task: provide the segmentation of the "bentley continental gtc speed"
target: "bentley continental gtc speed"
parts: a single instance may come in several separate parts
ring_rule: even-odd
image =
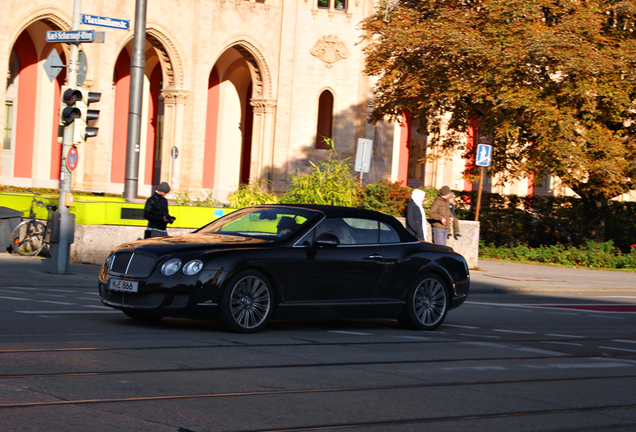
[[[359,209],[316,205],[262,205],[237,210],[189,234],[176,237],[153,238],[126,243],[113,250],[103,264],[99,278],[99,291],[103,303],[137,319],[156,319],[174,317],[213,320],[224,330],[244,333],[260,331],[271,319],[336,319],[393,318],[410,329],[433,330],[444,321],[448,311],[463,304],[469,292],[469,272],[465,259],[448,247],[420,242],[408,233],[397,219],[377,212]]]

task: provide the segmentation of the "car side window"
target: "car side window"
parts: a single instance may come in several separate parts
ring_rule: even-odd
[[[356,244],[377,244],[379,241],[379,222],[375,220],[359,218],[345,218],[343,219],[349,228]]]
[[[315,229],[315,235],[326,233],[332,234],[339,238],[340,245],[347,245],[356,244],[355,240],[348,224],[341,218],[329,218],[322,221]]]
[[[385,223],[380,222],[380,243],[399,243],[400,239],[399,235],[395,229],[391,226]]]

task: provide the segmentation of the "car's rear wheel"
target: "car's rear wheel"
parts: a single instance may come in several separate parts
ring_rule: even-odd
[[[404,310],[398,319],[401,324],[408,328],[420,330],[433,330],[439,326],[444,320],[448,311],[449,299],[448,289],[442,279],[436,275],[428,274],[419,278],[410,289]]]
[[[238,333],[255,333],[266,325],[273,311],[273,290],[270,282],[263,274],[255,270],[247,270],[238,274],[231,279],[223,293],[217,317],[219,323],[224,329]]]

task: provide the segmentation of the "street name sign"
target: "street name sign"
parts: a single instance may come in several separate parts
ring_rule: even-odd
[[[85,25],[89,25],[105,27],[118,29],[125,30],[129,30],[130,26],[129,20],[119,19],[83,14],[81,18],[81,23]]]
[[[68,43],[97,42],[104,42],[104,32],[96,32],[93,30],[73,30],[69,31],[46,31],[46,42]]]

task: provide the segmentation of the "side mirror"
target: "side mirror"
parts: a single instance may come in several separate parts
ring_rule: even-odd
[[[338,237],[332,234],[328,233],[322,233],[316,237],[315,241],[315,245],[319,247],[334,247],[339,246],[340,242]]]

